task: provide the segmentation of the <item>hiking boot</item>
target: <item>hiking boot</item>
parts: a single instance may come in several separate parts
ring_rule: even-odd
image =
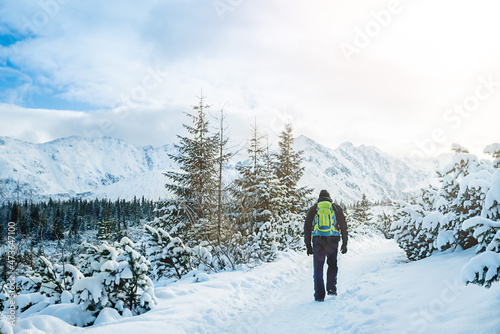
[[[331,295],[336,296],[337,294],[337,292],[332,290],[330,290],[326,293],[329,295]]]
[[[320,302],[324,302],[324,299],[315,299],[315,301]]]

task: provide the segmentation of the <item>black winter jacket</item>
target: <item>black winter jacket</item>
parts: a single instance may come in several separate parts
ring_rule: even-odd
[[[317,210],[317,204],[316,202],[309,210],[305,220],[304,227],[304,239],[306,247],[310,248],[311,246],[312,233],[314,217],[315,217]],[[340,206],[334,203],[333,206],[337,219],[337,222],[340,228],[340,232],[342,239],[343,245],[347,246],[348,236],[347,230],[347,226],[343,212]],[[317,202],[327,201],[332,202],[331,198],[325,197],[320,197]]]

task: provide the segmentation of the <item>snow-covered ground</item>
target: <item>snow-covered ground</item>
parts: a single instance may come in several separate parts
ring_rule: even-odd
[[[304,254],[281,253],[277,262],[265,264],[249,271],[237,271],[185,278],[175,283],[156,285],[158,304],[154,310],[139,316],[123,318],[111,311],[102,313],[96,325],[86,328],[76,328],[53,316],[68,317],[74,308],[68,305],[53,305],[51,310],[44,315],[32,315],[18,321],[17,333],[107,333],[302,333],[500,333],[500,284],[494,284],[490,290],[473,285],[465,286],[459,280],[461,268],[474,254],[473,250],[450,253],[442,253],[420,261],[407,263],[404,254],[393,240],[387,240],[377,237],[361,237],[350,240],[348,254],[339,256],[338,297],[327,297],[324,303],[313,302],[312,259]]]

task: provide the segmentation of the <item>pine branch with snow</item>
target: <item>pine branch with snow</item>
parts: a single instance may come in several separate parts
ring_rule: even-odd
[[[159,279],[163,277],[176,277],[179,279],[188,272],[193,269],[191,265],[192,261],[192,254],[189,248],[185,247],[181,239],[177,237],[173,238],[171,235],[161,228],[156,229],[148,225],[145,226],[145,231],[147,235],[147,256],[152,266],[152,275],[155,279]]]

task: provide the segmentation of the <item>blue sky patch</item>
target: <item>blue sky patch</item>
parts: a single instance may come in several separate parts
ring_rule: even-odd
[[[57,97],[57,93],[42,93],[35,93],[30,96],[30,101],[26,101],[26,105],[23,107],[57,110],[89,111],[97,109],[90,104],[71,100],[71,101],[61,98]]]

